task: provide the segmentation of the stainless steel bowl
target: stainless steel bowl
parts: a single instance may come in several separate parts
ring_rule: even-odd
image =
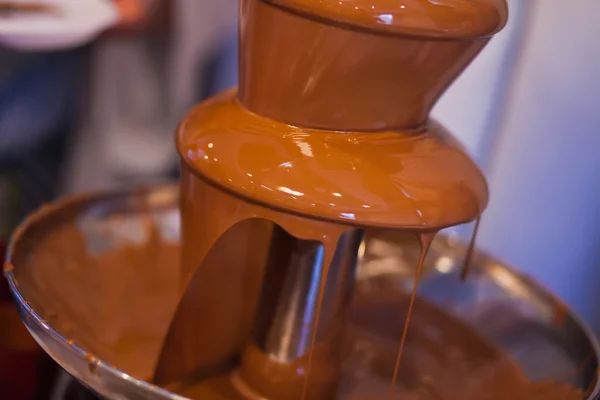
[[[600,398],[600,387],[597,376],[600,349],[592,331],[557,298],[531,279],[481,252],[475,254],[470,275],[465,283],[459,278],[466,247],[462,243],[447,236],[441,236],[435,243],[426,263],[426,272],[419,290],[419,295],[467,322],[511,355],[532,380],[551,379],[564,381],[587,392],[587,400]],[[78,224],[85,238],[85,250],[66,243],[58,250],[60,260],[68,260],[72,251],[100,253],[123,242],[143,240],[142,227],[150,217],[159,233],[160,241],[175,243],[179,240],[178,191],[176,185],[122,192],[82,196],[65,199],[44,208],[27,219],[13,236],[7,258],[5,274],[24,323],[32,335],[48,354],[69,373],[101,396],[111,399],[180,399],[184,398],[131,376],[113,366],[100,354],[90,355],[89,350],[77,344],[77,338],[67,339],[56,322],[57,317],[47,315],[48,304],[69,299],[42,299],[33,295],[35,274],[43,273],[47,276],[54,271],[40,271],[37,266],[28,262],[28,258],[43,238],[65,224]],[[404,290],[412,284],[415,253],[405,244],[402,235],[375,232],[369,235],[362,250],[358,278],[364,288],[383,286]],[[67,274],[63,274],[53,285],[81,285]],[[88,299],[101,307],[102,299]],[[127,300],[120,306],[129,307]],[[112,218],[117,213],[121,218]]]

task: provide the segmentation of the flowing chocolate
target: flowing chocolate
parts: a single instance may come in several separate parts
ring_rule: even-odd
[[[580,398],[577,390],[553,384],[531,384],[509,358],[470,328],[417,298],[418,279],[430,245],[439,230],[479,219],[489,200],[486,179],[455,138],[428,115],[442,93],[505,24],[508,13],[505,0],[240,0],[241,50],[240,85],[194,108],[181,124],[175,141],[182,160],[181,201],[182,263],[158,269],[170,294],[152,301],[151,291],[162,279],[132,271],[145,293],[135,291],[135,308],[160,310],[156,326],[141,313],[127,336],[111,337],[111,330],[78,339],[143,377],[189,397],[207,399],[329,400],[334,399],[537,399],[559,394],[561,399]],[[351,302],[348,286],[364,229],[402,230],[419,238],[421,247],[413,291],[402,296],[362,297],[359,289]],[[280,341],[303,340],[292,356],[265,351],[273,329],[263,321],[273,321],[305,332],[292,338],[281,333]],[[309,300],[301,304],[293,283],[309,276]],[[109,301],[124,301],[112,285],[119,271],[108,281],[94,275],[103,290],[112,291]],[[160,249],[150,242],[147,262],[166,262]],[[111,327],[107,309],[95,314]],[[79,305],[67,308],[80,322]],[[147,345],[147,357],[139,357],[139,344]],[[289,311],[289,321],[281,318],[284,305]],[[467,256],[466,275],[474,237]],[[165,314],[175,315],[168,325]],[[157,342],[165,338],[159,354]],[[116,319],[122,325],[133,321]],[[310,266],[312,275],[302,274]]]
[[[342,332],[343,316],[336,317],[327,337],[316,337],[323,309],[323,301],[338,240],[353,228],[409,229],[430,241],[439,229],[478,219],[488,203],[488,189],[483,175],[456,140],[442,127],[427,116],[441,94],[506,22],[507,12],[505,1],[480,0],[410,1],[402,3],[380,0],[331,2],[242,0],[240,7],[241,44],[240,86],[198,106],[183,121],[177,134],[177,146],[182,159],[182,287],[187,290],[177,310],[156,371],[155,382],[163,384],[205,379],[235,364],[236,355],[242,354],[240,378],[261,396],[277,399],[291,398],[330,399],[336,395],[342,355],[338,337]],[[259,225],[276,226],[297,239],[322,243],[324,250],[315,314],[311,314],[313,331],[310,350],[292,363],[270,358],[248,344],[260,293],[273,288],[264,287],[265,262],[273,264],[271,247],[278,244],[273,230]],[[234,247],[247,249],[233,256]],[[424,243],[421,264],[428,246]]]

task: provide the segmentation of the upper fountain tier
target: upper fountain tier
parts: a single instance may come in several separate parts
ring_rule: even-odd
[[[240,74],[239,99],[247,109],[257,114],[298,127],[345,131],[375,131],[414,128],[426,122],[429,112],[439,97],[487,43],[491,35],[506,24],[507,13],[506,0],[246,0],[242,2],[240,17],[241,29]]]

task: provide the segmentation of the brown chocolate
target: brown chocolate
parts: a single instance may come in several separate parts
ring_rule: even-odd
[[[265,0],[283,8],[328,20],[332,24],[346,24],[355,29],[358,27],[388,33],[434,38],[467,38],[488,36],[496,33],[503,28],[507,20],[508,10],[505,0],[404,0],[400,2],[393,0],[354,0],[332,1],[296,0]]]
[[[338,237],[353,226],[404,229],[433,235],[438,229],[475,220],[488,204],[488,189],[483,175],[452,136],[442,126],[428,119],[428,113],[442,93],[488,41],[488,37],[506,22],[505,3],[450,1],[435,6],[428,2],[411,1],[390,15],[398,20],[391,24],[372,23],[376,12],[390,10],[391,2],[354,1],[350,13],[330,4],[300,1],[283,3],[254,0],[241,2],[241,56],[239,89],[226,92],[195,108],[183,121],[177,134],[177,146],[182,158],[182,278],[187,287],[167,337],[154,381],[163,384],[205,377],[235,362],[236,355],[243,352],[241,376],[253,382],[261,395],[283,392],[274,385],[265,383],[279,378],[290,396],[329,399],[338,377],[317,372],[339,368],[341,354],[335,340],[330,343],[328,367],[314,362],[312,349],[290,376],[283,366],[278,376],[275,367],[262,365],[251,346],[242,351],[253,319],[264,268],[263,262],[270,238],[268,230],[248,227],[249,231],[235,235],[247,220],[270,221],[297,238],[322,242],[325,246],[325,258],[315,324],[319,322],[321,298]],[[234,246],[246,247],[249,252],[237,259],[223,253]],[[253,290],[237,283],[241,276],[252,276]],[[336,23],[329,23],[330,15],[337,15]],[[220,267],[221,257],[230,267]]]
[[[76,344],[90,352],[86,357],[92,366],[97,358],[117,366],[136,378],[149,380],[153,374],[170,320],[180,297],[179,280],[176,267],[180,261],[178,244],[169,244],[161,241],[149,218],[147,236],[142,243],[126,243],[95,255],[86,250],[88,245],[78,225],[65,224],[41,239],[27,259],[19,260],[18,276],[27,276],[20,288],[34,309],[52,326],[68,339],[68,344]]]
[[[400,295],[396,292],[381,292],[374,294],[359,287],[349,313],[349,320],[344,333],[344,373],[339,385],[339,399],[355,400],[381,398],[427,400],[507,400],[581,399],[581,391],[564,384],[546,381],[530,383],[521,370],[506,354],[468,325],[427,302],[417,299],[413,303],[411,328],[406,336],[406,350],[398,371],[399,378],[395,385],[393,395],[388,398],[389,382],[396,364],[396,352],[402,336],[410,302],[410,294]],[[246,385],[248,380],[239,378],[235,373],[210,378],[198,383],[171,387],[173,391],[193,399],[221,400],[256,399],[265,398],[251,392]],[[282,386],[282,391],[266,398],[293,399],[293,390],[284,391]],[[256,350],[257,363],[261,365],[268,361]],[[275,375],[284,366],[273,364],[270,372]],[[268,390],[274,390],[270,384]],[[295,366],[289,365],[290,370]]]
[[[273,224],[300,239],[320,242],[326,247],[314,326],[318,326],[325,284],[338,239],[349,229],[368,227],[407,230],[417,235],[421,241],[418,276],[432,239],[440,229],[478,219],[488,203],[488,190],[484,177],[451,134],[427,116],[441,94],[506,22],[508,12],[504,0],[409,0],[402,2],[383,0],[317,1],[242,0],[240,7],[241,46],[239,88],[224,93],[196,107],[183,121],[177,133],[177,147],[182,159],[182,281],[187,287],[166,339],[154,380],[161,384],[204,380],[208,382],[241,359],[235,382],[257,396],[270,399],[330,399],[339,395],[344,353],[338,336],[344,332],[342,323],[327,341],[316,344],[316,327],[309,353],[289,363],[269,357],[253,344],[250,333],[263,278]],[[394,398],[398,379],[407,379],[400,373],[418,281],[414,285],[400,337],[387,398]],[[487,383],[508,388],[498,393],[520,393],[526,382],[521,376],[513,382],[502,377]],[[467,256],[463,276],[467,275],[475,234]],[[239,257],[226,253],[232,248],[242,249]],[[443,399],[448,389],[442,385],[436,393]],[[508,368],[519,374],[517,368],[507,361]],[[367,398],[380,397],[365,392]]]
[[[411,298],[410,293],[399,294],[396,289],[373,292],[368,283],[358,284],[341,340],[341,371],[321,369],[332,365],[326,361],[339,356],[330,352],[337,349],[327,345],[315,348],[311,375],[317,378],[309,387],[311,391],[331,388],[329,376],[335,376],[338,398],[359,400],[386,397],[397,360],[397,351],[403,337],[405,342],[392,399],[493,400],[514,399],[518,400],[581,399],[581,392],[564,384],[549,382],[529,383],[520,370],[502,351],[466,324],[418,298],[414,299],[409,331],[405,329]],[[33,307],[58,331],[70,337],[68,344],[76,343],[91,352],[86,356],[90,368],[95,369],[97,360],[102,360],[138,378],[149,379],[159,356],[166,329],[180,292],[175,266],[179,263],[179,246],[158,239],[151,223],[146,240],[138,244],[126,244],[93,257],[84,250],[86,244],[78,226],[66,224],[37,243],[34,253],[26,260],[19,260],[16,272],[28,276],[21,288]],[[166,386],[192,399],[213,400],[261,399],[253,390],[271,391],[276,399],[295,398],[291,394],[303,390],[301,377],[293,373],[295,367],[304,365],[307,360],[300,360],[294,365],[281,365],[267,359],[252,346],[244,352],[241,364],[248,363],[253,367],[245,370],[257,372],[255,376],[242,375],[238,372],[219,371],[201,381]],[[263,379],[287,377],[276,385]],[[260,364],[269,372],[261,374]],[[37,269],[35,274],[27,273],[32,268]]]
[[[523,400],[562,399],[569,400],[581,399],[581,391],[564,384],[546,381],[542,382],[529,382],[525,375],[509,356],[467,324],[423,300],[416,299],[412,305],[411,325],[405,337],[405,349],[399,369],[393,399],[477,400],[481,399],[498,400],[510,399]],[[377,392],[368,387],[373,398],[384,398],[388,393],[388,381],[384,378],[392,376],[396,362],[395,351],[405,330],[405,321],[411,309],[409,294],[399,295],[395,292],[374,292],[358,289],[350,312],[348,333],[355,349],[353,370],[370,371],[362,375],[379,375],[386,385],[381,384]],[[363,398],[370,398],[359,382],[354,392],[363,394]],[[356,379],[350,375],[345,378],[349,384]]]
[[[488,203],[488,188],[484,176],[453,136],[428,116],[439,97],[507,21],[506,0],[240,0],[240,86],[199,105],[182,121],[175,140],[182,159],[181,202],[181,264],[173,263],[175,248],[161,247],[151,235],[141,253],[126,246],[91,259],[84,251],[50,270],[71,274],[83,285],[60,294],[44,284],[52,278],[38,273],[29,294],[50,318],[60,308],[62,317],[54,322],[61,332],[73,333],[73,341],[92,351],[91,361],[101,358],[135,375],[196,399],[267,399],[272,400],[391,399],[478,400],[580,398],[578,390],[552,383],[529,383],[516,364],[469,327],[416,298],[418,281],[428,248],[439,229],[478,220]],[[362,296],[359,288],[352,304],[337,316],[329,337],[317,342],[315,327],[309,351],[290,362],[266,355],[253,341],[252,331],[263,286],[274,231],[281,230],[296,238],[321,243],[324,251],[314,326],[319,324],[326,283],[339,239],[350,230],[361,228],[403,230],[419,237],[421,248],[413,291],[403,296]],[[83,241],[75,227],[67,226],[47,238],[35,261],[53,263],[52,252],[68,241]],[[100,310],[85,302],[86,295],[100,296],[104,290],[106,302]],[[152,275],[128,267],[155,264]],[[464,271],[465,278],[475,241],[473,236]],[[128,312],[116,310],[121,303],[128,302]],[[56,304],[41,304],[41,299],[51,297]]]

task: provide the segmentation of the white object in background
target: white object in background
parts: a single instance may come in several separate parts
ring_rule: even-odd
[[[145,177],[166,172],[177,165],[177,156],[174,144],[174,131],[179,120],[196,101],[201,91],[201,83],[197,78],[204,61],[228,34],[235,29],[237,14],[237,0],[171,0],[174,21],[167,48],[153,46],[152,40],[119,38],[112,38],[96,46],[93,61],[92,92],[69,163],[66,191],[77,192],[117,187],[123,184],[124,178]]]
[[[74,48],[92,41],[103,31],[118,23],[118,12],[110,0],[36,0],[36,3],[45,3],[56,9],[50,13],[33,13],[21,12],[7,18],[0,18],[0,43],[13,49],[32,51],[54,50]],[[33,0],[11,0],[11,2],[28,4]]]

